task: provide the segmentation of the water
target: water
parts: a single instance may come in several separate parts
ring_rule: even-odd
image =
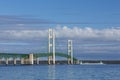
[[[36,66],[0,66],[0,80],[119,80],[120,78],[120,65],[40,65]]]

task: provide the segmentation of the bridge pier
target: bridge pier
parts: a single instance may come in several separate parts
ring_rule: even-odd
[[[76,64],[80,64],[80,61],[78,60],[77,59]]]
[[[6,59],[6,65],[8,65],[8,61],[9,61],[7,57]]]
[[[2,59],[0,57],[0,64],[2,64]]]
[[[24,64],[24,58],[21,58],[21,64]]]
[[[39,58],[36,59],[37,63],[38,65],[39,63]]]
[[[70,59],[68,57],[68,64],[70,64]]]
[[[33,54],[29,54],[29,62],[32,66],[34,63]]]
[[[14,60],[14,65],[16,65],[16,57]]]

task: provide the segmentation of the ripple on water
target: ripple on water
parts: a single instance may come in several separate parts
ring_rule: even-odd
[[[4,66],[0,67],[0,80],[119,80],[120,78],[120,65],[39,65],[37,66],[6,66],[8,67]]]

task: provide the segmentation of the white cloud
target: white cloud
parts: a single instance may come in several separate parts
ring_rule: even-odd
[[[57,28],[55,29],[57,37],[65,37],[78,38],[82,38],[80,39],[85,38],[89,38],[87,39],[91,38],[96,39],[94,38],[102,39],[105,40],[103,39],[112,40],[120,40],[120,29],[112,29],[114,28],[108,29],[100,29],[102,30],[98,29],[94,29],[89,27],[83,28],[77,27],[69,28],[65,26],[62,28]]]
[[[87,39],[91,39],[95,40],[93,39],[109,40],[120,40],[120,29],[112,29],[114,28],[108,29],[95,29],[88,27],[84,28],[76,27],[70,28],[66,26],[62,27],[57,27],[53,30],[55,30],[56,36],[58,38],[72,38]],[[44,37],[44,38],[46,37],[47,39],[48,30],[1,30],[0,33],[0,38],[2,39],[6,38],[5,39],[9,38],[7,39],[27,39],[25,40],[30,39],[40,39]]]
[[[95,32],[96,31],[91,28],[87,28],[89,27],[83,29],[78,27],[69,28],[65,26],[62,28],[60,28],[55,30],[56,32],[57,37],[65,37],[78,38],[89,38],[96,37],[97,36]]]

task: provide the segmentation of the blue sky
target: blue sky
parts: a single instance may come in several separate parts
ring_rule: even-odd
[[[57,51],[62,51],[66,52],[66,49],[67,39],[72,39],[74,42],[75,51],[75,56],[79,57],[81,59],[103,59],[101,58],[108,59],[119,59],[120,51],[120,36],[120,4],[120,0],[11,0],[13,1],[7,0],[1,0],[0,3],[0,48],[1,46],[0,52],[16,52],[20,53],[20,52],[24,53],[39,52],[46,52],[47,50],[47,28],[51,28],[55,29],[57,40],[56,38],[56,43],[58,46],[56,48]],[[63,46],[62,48],[60,47]]]
[[[67,25],[73,24],[76,25],[88,26],[97,28],[112,27],[119,27],[120,15],[119,5],[120,1],[118,0],[91,0],[93,1],[89,0],[51,0],[53,1],[47,0],[34,0],[36,1],[30,0],[24,0],[26,1],[20,0],[12,0],[14,1],[7,0],[3,0],[5,1],[0,1],[0,14],[2,15],[14,17],[18,16],[24,18],[33,18],[43,20],[47,22],[48,22],[52,23],[48,25],[48,26],[52,27],[54,23],[57,24],[63,23],[61,24],[64,25],[64,23],[67,23]]]

